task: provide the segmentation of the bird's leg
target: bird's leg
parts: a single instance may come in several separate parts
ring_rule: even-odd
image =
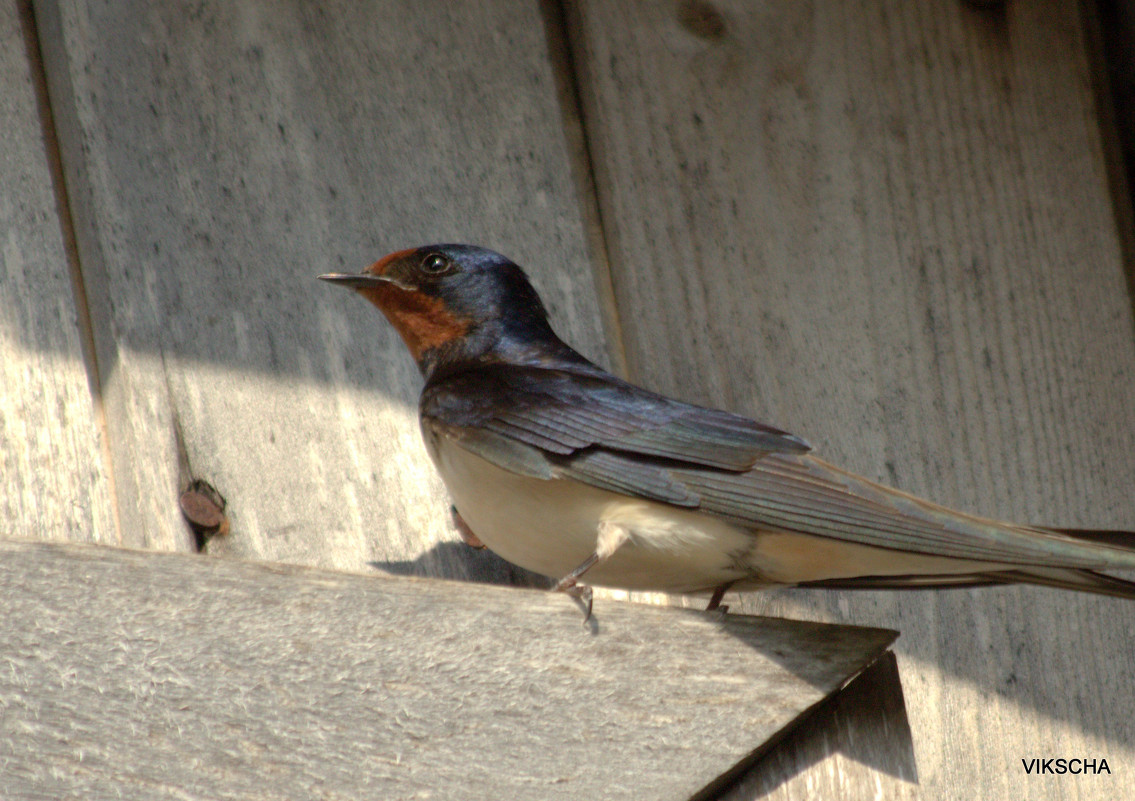
[[[578,579],[599,560],[599,553],[593,553],[576,568],[558,581],[552,590],[556,592],[563,592],[579,600],[584,604],[585,610],[584,624],[590,619],[592,613],[593,597],[592,587],[578,583]]]
[[[485,544],[481,541],[471,529],[460,514],[455,505],[451,505],[450,509],[453,522],[459,535],[465,544],[478,550],[486,548]]]
[[[584,624],[590,619],[592,613],[593,593],[592,588],[577,581],[594,565],[606,559],[629,539],[629,531],[621,525],[605,521],[599,524],[596,550],[577,567],[558,581],[552,591],[564,592],[582,601],[585,607]]]
[[[709,612],[712,611],[720,610],[721,614],[725,614],[728,610],[728,606],[722,606],[721,602],[725,593],[737,580],[724,583],[715,588],[705,611]]]

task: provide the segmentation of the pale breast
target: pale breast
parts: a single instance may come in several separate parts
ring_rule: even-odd
[[[747,558],[756,540],[750,532],[716,518],[651,501],[631,498],[564,479],[545,480],[509,473],[441,436],[430,452],[459,512],[479,538],[498,555],[525,568],[557,579],[570,572],[595,551],[601,523],[623,527],[629,539],[606,561],[591,568],[585,582],[601,586],[686,592],[707,589],[751,574]]]

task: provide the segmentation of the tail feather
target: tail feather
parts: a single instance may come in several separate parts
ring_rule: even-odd
[[[1087,592],[1109,596],[1135,600],[1135,582],[1090,570],[1066,568],[1028,568],[985,573],[939,575],[871,576],[831,579],[799,583],[799,587],[834,589],[943,589],[979,587],[1021,583]]]
[[[1041,568],[1030,567],[1027,569],[1006,571],[990,575],[996,579],[1034,584],[1043,586],[1075,590],[1128,599],[1135,599],[1135,582],[1090,570],[1081,569]]]
[[[806,588],[864,590],[932,589],[947,589],[973,587],[994,586],[1022,580],[1007,578],[995,578],[982,574],[945,574],[943,575],[902,575],[860,576],[801,582],[794,586]]]
[[[1135,550],[1135,532],[1130,531],[1045,527],[1051,530],[1077,539],[1121,549]]]

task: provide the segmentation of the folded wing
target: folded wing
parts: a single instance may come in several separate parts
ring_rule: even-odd
[[[426,388],[421,401],[423,424],[502,468],[545,479],[572,478],[609,491],[701,510],[754,529],[793,531],[901,551],[1012,565],[1084,568],[1135,567],[1135,551],[1041,529],[1006,524],[949,510],[828,465],[808,453],[810,447],[803,439],[737,415],[683,403],[638,388],[593,368],[557,369],[504,365],[453,375]]]

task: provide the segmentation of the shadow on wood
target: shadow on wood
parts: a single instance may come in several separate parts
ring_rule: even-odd
[[[721,801],[747,801],[751,799],[791,799],[807,795],[820,798],[835,798],[847,790],[848,777],[854,774],[852,766],[835,764],[842,760],[850,760],[872,771],[879,771],[898,780],[889,784],[889,798],[910,801],[919,797],[916,760],[895,655],[888,652],[858,676],[842,691],[823,702],[803,721],[755,759],[742,778],[719,797]],[[802,780],[808,782],[807,790],[799,785]]]
[[[406,798],[428,792],[443,798],[694,798],[883,655],[895,632],[618,603],[604,603],[597,631],[581,627],[577,608],[560,595],[475,584],[363,576],[297,567],[71,545],[0,542],[0,709],[0,755],[7,796],[96,797],[112,791],[157,798],[272,797],[300,794]]]
[[[445,542],[437,544],[413,560],[393,561],[374,561],[367,563],[372,567],[396,576],[432,577],[501,585],[549,589],[555,584],[552,579],[511,564],[488,549],[478,550],[459,543]]]

